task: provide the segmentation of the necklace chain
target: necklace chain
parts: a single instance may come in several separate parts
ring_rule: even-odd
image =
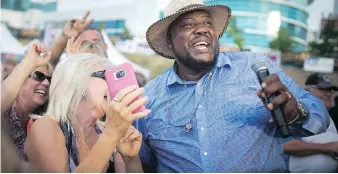
[[[185,132],[188,133],[189,133],[190,129],[192,129],[192,120],[194,117],[196,113],[198,107],[201,102],[200,101],[196,107],[195,107],[191,117],[187,123],[185,125]],[[172,95],[170,87],[166,87],[168,88],[169,95],[168,104],[168,117],[169,123],[177,127],[179,127],[171,123],[171,93]],[[202,99],[205,97],[206,89],[206,88],[209,84],[211,80],[212,75],[212,71],[211,70],[208,74],[207,72],[208,77],[207,77],[206,81],[203,86],[203,90]]]

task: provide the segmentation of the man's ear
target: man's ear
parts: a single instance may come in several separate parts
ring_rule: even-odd
[[[168,42],[167,40],[168,43],[170,48],[172,48],[172,40],[170,36],[168,36]]]
[[[172,48],[172,40],[170,30],[170,29],[169,27],[167,34],[167,41],[169,45],[170,48]]]

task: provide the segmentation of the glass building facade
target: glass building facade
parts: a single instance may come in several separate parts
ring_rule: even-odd
[[[1,0],[1,8],[6,9],[17,11],[26,11],[30,9],[37,9],[41,10],[45,12],[51,12],[56,11],[57,7],[57,1],[52,1],[45,3],[32,2],[31,0]]]
[[[108,36],[121,36],[121,35],[123,31],[126,26],[125,24],[125,20],[121,20],[115,19],[117,20],[112,20],[98,21],[94,21],[91,25],[91,27],[99,29],[106,29]]]
[[[276,25],[276,20],[278,20],[277,28],[282,27],[286,28],[288,30],[294,41],[294,52],[302,52],[306,50],[307,44],[306,40],[307,34],[307,24],[308,14],[305,8],[311,1],[307,0],[204,0],[204,3],[208,5],[215,4],[221,4],[229,6],[232,11],[232,16],[235,16],[237,20],[237,26],[243,30],[244,42],[244,46],[252,46],[265,48],[269,48],[269,42],[274,38],[275,34],[269,34],[269,31],[272,25]],[[220,40],[221,44],[230,44],[234,43],[232,39],[226,32]],[[276,19],[271,17],[273,13],[278,14]]]

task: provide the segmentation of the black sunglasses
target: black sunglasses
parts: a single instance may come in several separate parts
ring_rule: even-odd
[[[105,70],[101,70],[103,71],[99,71],[92,73],[91,77],[97,77],[101,78],[105,80]]]
[[[38,71],[34,71],[29,77],[31,77],[35,80],[41,82],[45,80],[46,78],[51,84],[51,81],[52,77],[48,76],[43,73]]]

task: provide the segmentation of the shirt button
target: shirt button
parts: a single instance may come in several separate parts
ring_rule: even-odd
[[[198,105],[198,108],[201,109],[204,107],[202,105]]]
[[[184,87],[187,87],[187,85],[184,85]]]
[[[201,127],[201,131],[204,131],[204,127]]]
[[[204,155],[207,156],[209,154],[206,152],[204,152]]]
[[[211,76],[212,75],[211,71],[209,75]]]

